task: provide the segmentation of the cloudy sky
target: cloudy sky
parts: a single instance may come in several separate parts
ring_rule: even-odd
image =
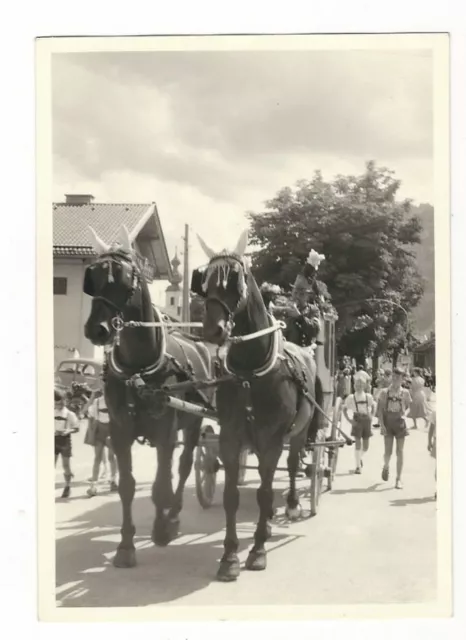
[[[53,54],[53,109],[54,201],[62,201],[65,193],[92,193],[99,202],[157,202],[170,253],[181,247],[184,222],[190,223],[192,231],[191,265],[202,263],[204,257],[193,234],[197,232],[215,249],[232,245],[245,225],[246,210],[261,211],[264,202],[282,187],[311,176],[319,168],[327,179],[339,173],[362,173],[365,161],[371,159],[396,171],[403,184],[401,195],[425,202],[433,201],[432,61],[430,51],[311,51],[279,52],[158,52]]]

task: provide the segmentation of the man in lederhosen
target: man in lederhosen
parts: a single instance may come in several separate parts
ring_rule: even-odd
[[[382,471],[382,480],[387,481],[389,477],[389,466],[392,453],[394,440],[396,440],[396,456],[397,460],[396,471],[397,471],[395,488],[402,489],[403,485],[401,480],[404,458],[404,448],[405,438],[408,434],[405,417],[411,403],[411,397],[409,391],[402,386],[404,371],[399,368],[393,369],[392,382],[388,388],[381,390],[378,402],[378,410],[381,433],[384,437],[385,443],[384,463]]]
[[[355,439],[355,454],[356,464],[355,473],[360,475],[363,465],[363,457],[369,448],[369,440],[372,435],[372,420],[376,405],[373,396],[365,390],[366,384],[366,379],[363,372],[357,372],[354,378],[355,391],[346,398],[343,408],[343,413],[345,417],[352,425],[352,430],[351,434]]]

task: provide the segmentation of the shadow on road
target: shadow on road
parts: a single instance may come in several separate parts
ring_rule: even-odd
[[[410,505],[417,505],[430,503],[435,502],[435,496],[429,496],[422,498],[402,499],[394,500],[390,501],[390,506],[400,507],[404,507]]]
[[[88,500],[90,509],[63,523],[56,524],[60,538],[56,541],[56,579],[58,604],[64,607],[102,607],[143,606],[173,602],[186,595],[204,589],[214,580],[218,562],[223,552],[224,512],[221,503],[222,486],[217,487],[217,501],[210,509],[204,510],[198,505],[193,488],[187,488],[184,508],[181,515],[180,537],[165,548],[155,547],[150,539],[154,513],[154,509],[150,496],[135,494],[133,513],[136,530],[135,542],[138,565],[130,569],[113,568],[112,559],[120,540],[121,508],[119,500],[97,505],[95,501],[81,496],[81,500]],[[251,546],[257,516],[256,487],[241,487],[241,501],[238,518],[239,553]],[[266,546],[271,555],[275,548],[291,543],[301,536],[290,531],[290,525],[276,521],[274,525],[274,535]],[[284,507],[281,491],[276,491],[275,503],[278,508]],[[151,483],[145,483],[147,490]]]
[[[383,484],[379,482],[366,487],[358,488],[342,489],[338,489],[332,490],[332,494],[338,495],[353,494],[367,493],[377,491],[381,492],[382,491],[392,490],[394,487],[387,487],[384,489],[377,489]]]

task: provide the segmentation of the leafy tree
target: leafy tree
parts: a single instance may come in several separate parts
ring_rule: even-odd
[[[203,322],[205,311],[204,298],[196,294],[192,294],[190,301],[190,322]],[[191,329],[191,333],[200,337],[202,337],[202,328],[195,327]]]
[[[351,355],[361,362],[365,356],[400,350],[405,341],[408,329],[405,312],[395,305],[400,305],[408,312],[416,306],[422,295],[423,285],[416,266],[414,247],[420,242],[421,226],[420,219],[411,213],[410,200],[397,201],[396,197],[400,184],[391,170],[377,167],[373,161],[367,163],[365,172],[359,176],[339,176],[331,182],[324,181],[320,172],[316,172],[312,180],[298,180],[294,189],[287,187],[266,203],[266,212],[249,213],[251,224],[251,242],[258,248],[251,258],[259,282],[266,280],[286,288],[292,285],[304,259],[312,247],[327,257],[319,267],[319,276],[326,285],[339,315],[337,338],[340,354]],[[394,303],[369,301],[374,298]]]

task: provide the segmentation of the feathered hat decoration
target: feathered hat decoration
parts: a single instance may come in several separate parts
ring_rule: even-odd
[[[261,286],[260,288],[261,292],[267,293],[269,292],[277,295],[281,293],[281,290],[279,286],[266,282],[264,282]]]
[[[310,252],[306,261],[309,264],[314,267],[317,272],[318,269],[320,264],[324,259],[325,261],[325,256],[324,254],[320,254],[313,249]]]

